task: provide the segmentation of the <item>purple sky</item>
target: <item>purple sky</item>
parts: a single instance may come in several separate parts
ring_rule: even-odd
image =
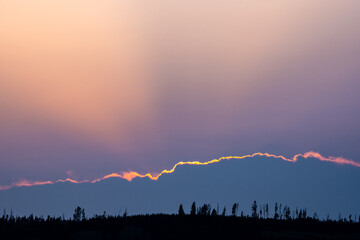
[[[306,0],[182,1],[105,0],[51,1],[1,0],[0,8],[0,185],[6,185],[22,179],[41,181],[70,177],[80,180],[97,178],[110,173],[131,170],[142,172],[158,172],[180,161],[206,161],[226,155],[242,155],[257,152],[267,152],[291,157],[296,154],[314,150],[326,156],[340,156],[360,162],[360,14],[360,2],[356,0]]]

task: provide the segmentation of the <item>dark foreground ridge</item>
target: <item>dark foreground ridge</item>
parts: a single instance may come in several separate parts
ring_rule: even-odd
[[[50,219],[42,221],[28,221],[13,223],[2,223],[0,227],[0,238],[3,239],[350,239],[360,239],[360,223],[333,222],[333,221],[322,222],[311,219],[297,220],[289,221],[285,220],[263,219],[258,219],[228,216],[193,216],[187,215],[183,216],[173,215],[147,215],[145,216],[117,217],[94,218],[78,222],[74,221],[63,221],[59,219]]]
[[[276,205],[275,214],[270,217],[267,210],[267,206],[259,211],[255,201],[253,202],[251,215],[237,215],[238,203],[233,205],[230,216],[226,215],[226,208],[222,212],[212,209],[207,203],[197,209],[194,201],[189,215],[185,213],[181,204],[177,215],[162,214],[127,216],[126,210],[122,216],[96,215],[91,218],[86,218],[84,209],[77,206],[72,219],[57,218],[49,216],[45,219],[41,217],[35,217],[31,215],[27,217],[15,217],[11,214],[4,214],[0,220],[0,239],[75,239],[111,240],[116,239],[215,239],[307,239],[345,239],[349,240],[360,239],[360,222],[351,217],[345,218],[321,220],[315,215],[311,217],[307,216],[306,209],[296,210],[292,217],[289,208],[285,207],[282,212]]]

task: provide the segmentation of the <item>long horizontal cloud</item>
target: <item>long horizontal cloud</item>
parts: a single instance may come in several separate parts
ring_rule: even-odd
[[[135,171],[123,172],[119,174],[117,173],[113,173],[97,179],[93,180],[85,180],[79,181],[72,179],[68,178],[64,180],[60,179],[56,181],[34,181],[22,180],[14,183],[7,186],[0,186],[0,190],[6,190],[15,187],[28,187],[33,186],[53,184],[63,182],[68,182],[80,184],[81,183],[94,183],[99,182],[106,179],[113,178],[121,178],[130,181],[137,177],[142,178],[148,178],[155,181],[164,174],[169,174],[174,172],[178,166],[183,165],[207,165],[220,162],[224,160],[252,158],[257,156],[262,157],[275,158],[294,163],[298,161],[299,157],[306,159],[309,158],[313,158],[317,159],[321,161],[330,162],[343,165],[350,165],[356,167],[360,167],[360,163],[352,160],[346,159],[342,157],[333,157],[335,156],[325,157],[319,153],[312,151],[310,151],[303,154],[298,154],[291,158],[287,158],[281,155],[277,155],[266,153],[255,153],[250,155],[238,156],[227,156],[205,162],[194,161],[190,162],[179,162],[173,166],[172,170],[164,170],[157,174],[145,173],[147,174],[141,174]]]

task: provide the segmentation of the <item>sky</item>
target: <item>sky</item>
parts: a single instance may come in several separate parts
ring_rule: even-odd
[[[171,169],[178,161],[205,161],[231,155],[240,156],[257,152],[267,152],[291,158],[295,155],[315,150],[325,156],[339,156],[360,162],[360,21],[360,2],[356,0],[228,0],[224,1],[212,0],[155,1],[133,0],[33,0],[1,0],[0,5],[0,185],[5,186],[24,179],[31,181],[53,181],[69,177],[76,180],[95,179],[111,173],[134,170],[143,173],[158,173],[165,169]]]

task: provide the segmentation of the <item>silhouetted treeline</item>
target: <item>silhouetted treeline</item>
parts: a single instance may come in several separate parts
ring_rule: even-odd
[[[353,223],[360,222],[360,214],[359,216],[355,214],[353,215],[351,214],[347,217],[343,217],[339,212],[339,217],[336,219],[331,219],[328,213],[325,219],[320,219],[316,212],[312,216],[308,215],[307,208],[298,208],[292,209],[288,206],[277,203],[274,204],[273,209],[273,214],[272,216],[269,204],[258,205],[256,200],[251,204],[251,215],[248,215],[242,210],[239,215],[239,203],[235,203],[232,205],[231,212],[230,216],[235,217],[246,218],[263,219],[284,220],[288,221],[295,220],[304,220],[304,219],[317,221],[336,222],[344,222]],[[191,206],[189,215],[194,216],[194,215],[211,216],[228,216],[226,212],[226,206],[220,213],[219,206],[212,208],[210,204],[204,204],[198,207],[196,206],[196,202],[193,202]],[[179,215],[186,215],[182,204],[180,204],[178,212]]]
[[[319,219],[316,213],[311,216],[308,215],[307,209],[292,209],[288,206],[276,203],[272,207],[268,204],[258,204],[255,200],[249,208],[251,214],[245,214],[237,202],[233,204],[228,215],[225,207],[221,210],[218,205],[214,208],[209,204],[203,204],[198,206],[194,201],[187,212],[181,203],[176,214],[161,214],[128,216],[126,209],[122,215],[112,216],[105,213],[88,218],[84,209],[79,206],[74,211],[72,218],[68,219],[61,217],[40,217],[31,215],[22,217],[14,216],[13,212],[7,213],[5,209],[0,221],[0,239],[185,239],[225,239],[229,238],[248,239],[360,239],[360,218],[353,215],[344,218],[340,215],[338,219],[330,219],[327,215],[326,219]]]

